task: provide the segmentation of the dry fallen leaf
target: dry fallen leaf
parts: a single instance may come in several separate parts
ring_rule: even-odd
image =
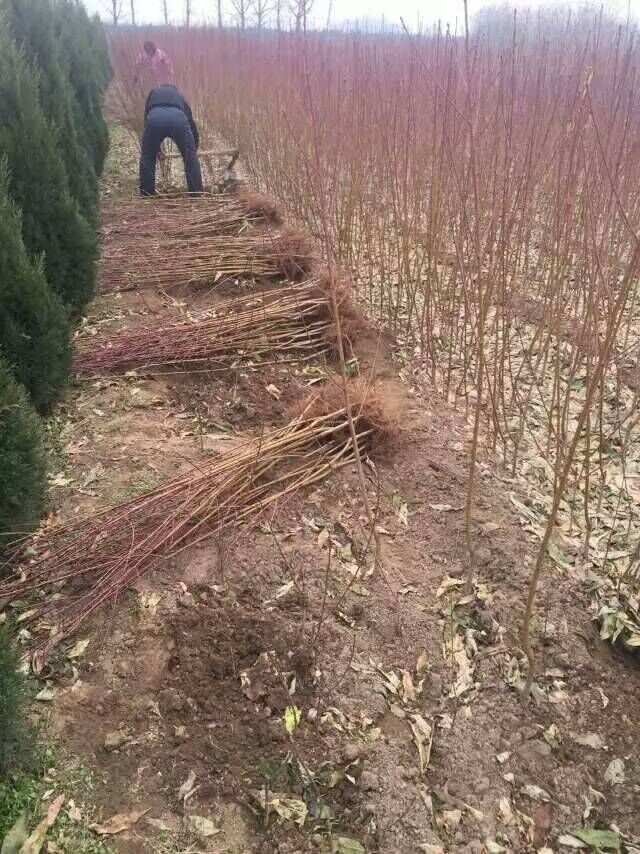
[[[205,838],[209,838],[222,832],[220,828],[215,825],[213,821],[205,817],[197,815],[190,815],[188,818],[191,825],[199,835]]]
[[[564,834],[557,838],[558,844],[564,847],[572,848],[577,849],[584,849],[588,847],[585,843],[575,837],[568,834]]]
[[[477,821],[481,823],[484,819],[484,813],[471,805],[466,803],[462,803],[468,813]]]
[[[268,802],[268,809],[274,811],[283,819],[287,821],[292,821],[302,827],[306,820],[308,813],[308,809],[306,803],[300,799],[290,797],[282,793],[270,792]],[[267,811],[267,803],[265,789],[253,791],[253,796],[263,810]]]
[[[416,698],[416,690],[411,676],[407,670],[401,671],[403,688],[403,697],[406,702],[414,702]]]
[[[422,675],[427,671],[428,665],[428,659],[426,651],[423,651],[419,656],[416,663],[416,672],[418,676]]]
[[[547,801],[551,800],[551,797],[545,790],[538,786],[533,784],[526,784],[521,787],[521,792],[525,795],[534,800]]]
[[[544,738],[547,743],[553,749],[559,748],[562,742],[562,738],[559,730],[556,724],[551,724],[543,733]]]
[[[183,782],[178,791],[178,798],[180,801],[184,801],[184,799],[190,795],[194,788],[196,778],[196,774],[192,769],[188,775],[185,781]]]
[[[613,759],[609,764],[605,772],[604,778],[611,786],[624,784],[626,777],[624,764],[623,760],[618,758],[619,759]]]
[[[446,810],[442,812],[442,819],[445,826],[449,832],[453,833],[458,827],[462,818],[462,812],[458,808],[453,810]]]
[[[82,639],[77,642],[67,653],[67,658],[71,659],[75,659],[81,657],[85,652],[90,642],[90,639]]]
[[[148,808],[143,810],[133,811],[126,813],[122,813],[116,814],[102,823],[92,823],[89,828],[99,835],[116,835],[129,829],[138,822],[140,818],[150,811]]]
[[[45,841],[48,830],[54,825],[65,800],[65,795],[60,795],[49,805],[46,817],[41,821],[19,849],[19,854],[39,854]]]
[[[67,814],[70,820],[78,824],[82,819],[82,813],[73,800],[70,800],[68,804],[67,810]]]
[[[505,797],[500,798],[498,806],[501,818],[504,825],[508,826],[514,823],[515,819],[512,807],[510,801]]]
[[[429,723],[419,714],[412,714],[409,722],[418,752],[419,758],[420,773],[424,774],[428,766],[430,758],[433,741],[433,729]]]
[[[600,735],[595,733],[577,733],[571,732],[570,734],[572,739],[578,744],[596,749],[606,750],[607,748],[606,744]]]
[[[53,700],[55,696],[55,692],[53,688],[45,687],[36,694],[35,699],[42,702],[49,702]]]
[[[328,542],[329,538],[329,531],[324,527],[319,533],[317,539],[317,545],[322,547]]]

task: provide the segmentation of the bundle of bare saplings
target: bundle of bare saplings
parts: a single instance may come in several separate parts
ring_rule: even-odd
[[[183,285],[214,285],[225,279],[258,277],[300,281],[310,272],[314,259],[311,243],[306,235],[291,229],[276,231],[270,229],[250,231],[235,235],[215,233],[198,227],[195,232],[172,231],[141,242],[132,235],[132,244],[127,249],[126,240],[119,250],[104,258],[100,285],[103,291],[135,290],[154,287],[166,290]]]
[[[117,219],[106,227],[105,231],[109,236],[118,235],[117,247],[104,247],[103,259],[126,257],[128,251],[133,250],[136,254],[145,241],[161,241],[168,235],[172,238],[231,233],[239,233],[252,226],[266,225],[276,227],[283,225],[282,215],[276,205],[268,198],[243,186],[236,193],[208,193],[201,197],[161,195],[139,198],[119,203]]]
[[[364,456],[387,441],[393,430],[382,407],[363,383],[355,383],[351,390],[349,411],[343,405],[342,390],[333,385],[305,400],[288,424],[259,436],[131,501],[46,529],[35,536],[15,543],[9,553],[8,567],[14,570],[0,585],[0,598],[10,601],[32,595],[33,599],[28,619],[35,646],[33,663],[36,671],[56,645],[75,632],[90,615],[108,603],[118,599],[136,578],[187,548],[219,534],[228,527],[256,521],[268,508],[274,508],[294,491],[314,483],[353,460],[355,452],[349,420],[353,419],[359,455]]]
[[[77,343],[73,366],[76,374],[93,376],[110,373],[175,366],[188,370],[224,371],[232,367],[263,367],[267,364],[293,362],[328,354],[334,349],[337,335],[334,310],[340,311],[344,349],[362,322],[350,299],[348,283],[332,280],[324,273],[300,284],[224,301],[179,321],[160,319],[151,325],[109,336],[80,338]]]

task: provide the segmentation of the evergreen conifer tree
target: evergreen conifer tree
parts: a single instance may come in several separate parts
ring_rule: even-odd
[[[106,45],[100,43],[94,31],[97,23],[89,18],[83,5],[75,0],[57,0],[54,8],[56,33],[69,68],[69,80],[74,93],[74,116],[80,140],[91,158],[96,174],[101,174],[108,149],[109,141],[108,129],[102,113],[102,104],[105,82]]]
[[[94,231],[80,213],[70,194],[65,168],[59,154],[60,144],[57,131],[47,120],[40,105],[37,77],[4,30],[0,29],[0,156],[6,157],[9,169],[9,192],[14,201],[22,210],[23,238],[28,251],[34,257],[44,256],[44,269],[47,280],[68,307],[75,311],[79,310],[92,295],[95,282],[95,266],[97,255],[97,240]]]
[[[0,306],[0,353],[12,369],[15,377],[27,390],[36,409],[42,412],[48,410],[59,394],[66,381],[70,362],[69,323],[64,305],[47,283],[40,262],[30,260],[23,242],[20,212],[8,196],[9,177],[6,162],[0,158]]]
[[[0,485],[0,550],[20,534],[32,529],[39,517],[42,509],[45,487],[45,469],[41,422],[29,402],[25,391],[15,380],[8,365],[0,358]]]
[[[89,154],[81,145],[79,132],[76,123],[78,111],[74,110],[75,97],[69,81],[69,67],[60,42],[56,36],[54,7],[49,0],[0,0],[0,16],[8,32],[28,60],[40,72],[39,76],[41,103],[46,117],[58,129],[60,151],[67,173],[71,195],[78,203],[82,213],[90,222],[97,222],[99,194],[98,180]]]

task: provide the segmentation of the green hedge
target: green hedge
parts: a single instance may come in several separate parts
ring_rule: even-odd
[[[45,116],[58,131],[59,151],[65,167],[72,197],[77,201],[81,212],[90,221],[97,222],[99,193],[98,181],[89,152],[81,144],[85,126],[75,102],[76,98],[70,83],[70,72],[69,59],[63,49],[64,44],[56,33],[56,22],[59,6],[46,0],[0,0],[0,17],[8,33],[27,58],[40,71],[40,99]],[[91,78],[91,68],[86,68],[87,79]]]
[[[78,312],[94,292],[97,252],[97,238],[95,230],[81,214],[70,192],[65,168],[61,156],[66,144],[55,127],[47,120],[41,107],[36,73],[3,29],[0,33],[0,156],[5,156],[10,170],[9,190],[13,199],[22,211],[24,243],[33,256],[43,256],[45,274],[50,285],[72,311]]]
[[[67,313],[61,301],[48,285],[41,264],[30,259],[23,244],[21,214],[8,195],[9,177],[6,162],[0,158],[0,306],[0,353],[11,367],[17,380],[25,386],[35,407],[42,412],[48,410],[58,397],[66,382],[70,361],[70,329]]]
[[[25,391],[15,380],[8,364],[0,358],[0,485],[0,549],[17,536],[30,530],[39,518],[42,509],[46,475],[41,422],[29,402]]]
[[[102,101],[106,87],[111,78],[111,70],[104,30],[99,21],[90,19],[83,5],[73,0],[59,0],[54,7],[56,34],[68,65],[69,81],[74,94],[74,114],[81,142],[89,155],[96,173],[101,175],[109,146],[108,128],[102,113]]]

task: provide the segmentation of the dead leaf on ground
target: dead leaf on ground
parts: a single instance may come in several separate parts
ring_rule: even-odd
[[[88,827],[98,835],[116,835],[129,829],[138,822],[140,818],[147,814],[151,810],[146,809],[116,814],[105,821],[101,823],[93,823]]]
[[[67,653],[67,658],[71,659],[75,659],[79,658],[83,656],[90,642],[90,639],[83,639],[76,642],[73,646]]]
[[[546,801],[550,801],[551,797],[548,792],[536,785],[532,784],[526,784],[521,787],[521,792],[528,797],[534,800]]]
[[[622,759],[617,758],[612,760],[609,764],[605,772],[604,777],[605,781],[612,785],[620,785],[625,782],[626,776],[624,762]]]
[[[322,528],[319,533],[317,537],[317,546],[322,547],[328,543],[330,535],[327,528]]]
[[[447,830],[451,833],[455,832],[460,824],[462,819],[462,811],[458,808],[453,810],[446,810],[442,812],[442,821]]]
[[[188,775],[186,779],[182,784],[178,790],[178,799],[183,802],[192,792],[195,786],[196,774],[194,770],[191,770]]]
[[[589,747],[598,750],[607,750],[606,744],[601,736],[596,733],[576,733],[572,732],[570,734],[573,741],[580,745]]]
[[[67,814],[69,817],[69,819],[75,823],[79,823],[82,819],[82,813],[73,800],[70,800],[68,804],[67,810]]]
[[[302,719],[302,713],[300,709],[295,706],[288,706],[285,710],[283,718],[284,725],[286,730],[289,735],[292,735]]]
[[[142,592],[139,597],[139,607],[142,616],[151,618],[156,616],[161,597],[159,593],[155,592]]]
[[[54,689],[49,687],[45,687],[38,692],[35,697],[36,701],[46,702],[50,702],[54,699],[55,695]]]
[[[416,689],[413,683],[412,677],[408,671],[404,670],[402,671],[403,697],[405,701],[412,702],[416,701]]]
[[[216,835],[222,832],[221,828],[217,827],[212,820],[202,816],[196,815],[189,815],[188,819],[190,824],[197,833],[204,838],[208,838]]]
[[[55,824],[65,799],[65,795],[60,795],[49,805],[46,817],[40,822],[28,838],[24,842],[19,850],[19,854],[39,854],[45,841],[48,830]]]
[[[306,820],[308,813],[308,809],[306,803],[300,799],[291,797],[283,793],[271,792],[269,794],[268,803],[264,789],[252,791],[253,797],[263,810],[272,810],[280,816],[284,821],[292,821],[302,827]]]
[[[428,657],[426,651],[423,651],[418,657],[416,664],[416,672],[418,676],[422,675],[427,672],[428,666]]]
[[[559,729],[555,723],[553,723],[543,732],[543,736],[548,745],[553,749],[558,749],[563,741]]]
[[[498,806],[503,825],[509,826],[515,823],[515,817],[510,801],[505,797],[501,797]]]
[[[418,751],[420,772],[423,775],[429,764],[433,740],[433,727],[419,714],[414,714],[410,716],[409,724],[413,734],[414,742]]]

